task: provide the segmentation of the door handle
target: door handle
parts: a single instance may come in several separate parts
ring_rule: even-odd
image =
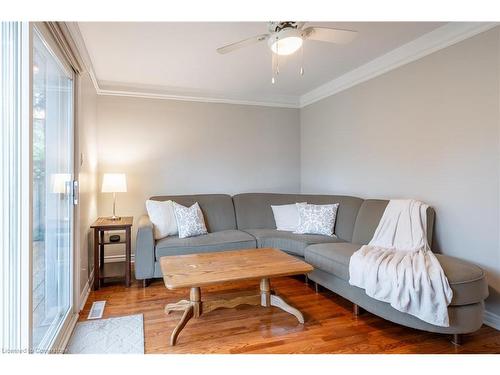
[[[79,183],[77,180],[73,180],[72,183],[72,191],[73,205],[78,205],[79,199]]]

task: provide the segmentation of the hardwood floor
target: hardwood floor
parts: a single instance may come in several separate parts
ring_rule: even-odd
[[[272,279],[272,286],[284,298],[303,312],[306,324],[300,325],[295,317],[277,308],[266,309],[258,306],[243,306],[233,309],[222,309],[211,312],[189,322],[180,335],[176,347],[169,346],[170,335],[180,318],[180,313],[164,314],[164,305],[188,297],[189,290],[172,292],[166,289],[162,280],[155,280],[146,288],[142,288],[142,283],[134,282],[129,289],[121,285],[108,286],[91,293],[80,317],[80,321],[86,320],[92,301],[107,300],[104,318],[144,313],[145,353],[500,353],[500,332],[485,326],[473,334],[465,335],[463,345],[455,346],[450,343],[450,336],[419,331],[392,323],[365,312],[358,317],[352,316],[352,303],[322,288],[316,295],[313,283],[305,284],[302,278],[286,278]],[[258,282],[243,282],[236,285],[203,288],[203,297],[207,300],[217,297],[217,293],[247,290],[258,290]]]

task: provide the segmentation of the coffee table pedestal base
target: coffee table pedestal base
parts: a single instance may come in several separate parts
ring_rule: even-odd
[[[240,305],[259,305],[265,307],[269,307],[273,306],[281,309],[295,316],[300,323],[304,324],[304,318],[301,312],[287,303],[280,297],[273,293],[270,287],[269,279],[263,278],[260,283],[260,294],[252,294],[244,295],[240,293],[236,296],[210,301],[201,302],[201,291],[199,287],[195,287],[191,288],[189,300],[182,300],[176,303],[170,303],[165,306],[165,313],[169,314],[174,311],[183,311],[182,318],[172,332],[169,345],[173,346],[176,344],[178,336],[187,323],[192,318],[198,318],[202,313],[206,313],[221,308],[234,308]]]

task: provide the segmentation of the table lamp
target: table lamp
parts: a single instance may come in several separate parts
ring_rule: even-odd
[[[121,192],[127,192],[126,178],[125,174],[121,173],[104,173],[103,178],[101,192],[106,193],[113,193],[113,214],[110,220],[118,220],[121,218],[116,216],[115,212],[116,200],[116,193]]]
[[[69,187],[68,185],[71,180],[71,174],[65,173],[53,173],[55,174],[51,174],[50,178],[51,182],[51,189],[52,193],[64,195],[69,193]]]

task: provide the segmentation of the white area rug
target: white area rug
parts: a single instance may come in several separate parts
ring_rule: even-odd
[[[68,344],[66,352],[70,354],[144,354],[144,338],[143,315],[141,314],[121,317],[96,320],[77,323],[76,327]]]

